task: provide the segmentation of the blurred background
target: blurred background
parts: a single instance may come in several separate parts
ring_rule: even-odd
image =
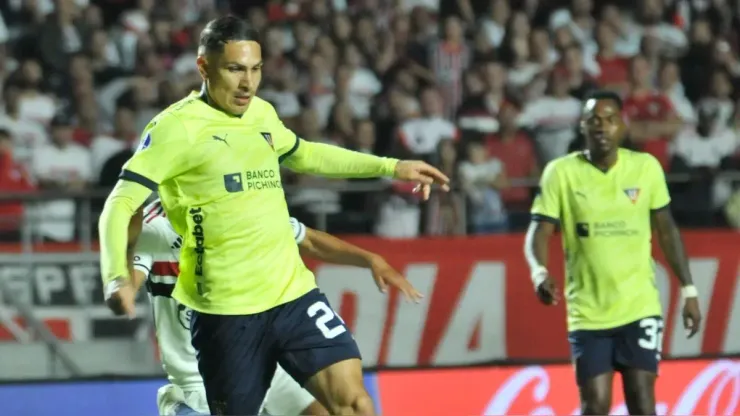
[[[623,96],[630,137],[625,146],[655,154],[667,171],[674,215],[682,228],[707,323],[704,331],[688,342],[682,334],[677,286],[658,260],[658,281],[665,308],[664,356],[672,358],[659,382],[659,412],[721,414],[740,412],[740,335],[740,287],[738,277],[740,210],[738,137],[740,124],[740,0],[4,0],[0,2],[0,374],[0,400],[8,415],[116,411],[126,415],[155,412],[155,391],[162,382],[149,308],[143,296],[137,320],[117,320],[102,304],[96,247],[96,223],[104,200],[151,117],[201,84],[195,65],[198,35],[207,21],[228,12],[246,18],[263,33],[264,72],[259,95],[273,104],[286,124],[303,137],[377,155],[425,159],[453,178],[454,190],[420,204],[408,185],[385,180],[329,180],[283,172],[284,188],[293,214],[309,226],[340,235],[386,256],[428,296],[422,305],[412,307],[378,294],[364,271],[310,263],[329,299],[353,329],[368,367],[368,385],[383,413],[459,411],[472,414],[525,413],[541,409],[567,415],[577,408],[577,394],[567,365],[569,355],[563,307],[548,309],[536,303],[520,251],[530,203],[542,168],[548,161],[584,146],[576,127],[583,96],[596,87],[614,90]],[[553,247],[551,270],[563,270],[559,244]],[[53,384],[47,380],[91,378],[97,382]],[[386,370],[454,366],[458,370]],[[533,386],[547,386],[549,394],[532,396]],[[75,397],[94,397],[86,409]],[[476,389],[455,390],[475,379]],[[473,371],[459,366],[486,365]],[[136,381],[111,381],[134,376]]]

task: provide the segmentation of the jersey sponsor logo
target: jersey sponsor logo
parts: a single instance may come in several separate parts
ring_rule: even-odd
[[[219,136],[213,135],[212,138],[213,140],[218,141],[225,143],[229,148],[230,146],[226,139],[228,135],[224,135],[224,137],[223,138]]]
[[[274,146],[273,141],[271,135],[271,133],[267,132],[262,132],[261,134],[270,147],[274,150]]]
[[[624,189],[625,196],[626,195],[629,199],[634,205],[637,201],[639,197],[640,193],[640,188],[627,188],[629,189]]]
[[[146,149],[151,146],[152,141],[151,134],[149,131],[142,139],[139,145],[138,151],[142,151]]]
[[[204,217],[202,213],[202,208],[190,208],[189,213],[194,225],[191,233],[194,239],[195,245],[193,249],[195,256],[195,267],[194,272],[196,280],[196,284],[197,290],[200,295],[203,295],[204,291],[203,285],[204,281],[204,276],[203,269],[205,253],[205,238],[203,226]]]
[[[230,193],[241,192],[245,190],[245,185],[247,190],[257,191],[271,189],[282,189],[282,183],[278,172],[273,169],[265,169],[261,170],[251,170],[244,173],[233,173],[224,175],[224,185],[226,190]]]

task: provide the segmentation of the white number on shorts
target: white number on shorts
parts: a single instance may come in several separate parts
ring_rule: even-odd
[[[662,352],[663,326],[663,321],[655,318],[645,318],[640,321],[640,327],[643,328],[646,338],[640,338],[638,341],[638,345],[644,349],[653,350],[658,352]]]
[[[315,323],[317,327],[327,339],[332,339],[346,332],[345,326],[340,324],[332,328],[328,328],[327,324],[336,317],[338,317],[330,307],[324,301],[318,301],[310,306],[307,310],[308,317],[314,318],[317,314],[319,315]],[[341,318],[338,319],[342,322]]]

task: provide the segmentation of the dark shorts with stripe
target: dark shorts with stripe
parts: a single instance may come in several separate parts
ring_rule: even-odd
[[[278,363],[301,385],[321,370],[337,362],[360,357],[360,352],[353,337],[339,316],[334,313],[325,296],[317,288],[295,300],[261,313],[250,315],[212,315],[193,311],[191,322],[192,341],[197,353],[200,372],[204,379],[210,410],[214,415],[257,415],[269,387]]]
[[[628,369],[640,369],[657,374],[661,353],[663,330],[663,319],[659,316],[641,319],[619,327],[602,330],[581,330],[571,331],[568,336],[571,348],[572,359],[575,365],[577,379],[579,386],[600,374]]]

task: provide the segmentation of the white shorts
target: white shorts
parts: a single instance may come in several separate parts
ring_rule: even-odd
[[[283,368],[278,365],[269,390],[268,391],[263,406],[263,412],[272,415],[300,415],[309,405],[315,401],[314,397],[306,390],[299,385]]]
[[[204,387],[183,389],[178,386],[172,384],[168,384],[158,389],[157,400],[159,415],[166,416],[177,416],[183,404],[194,411],[204,415],[210,414]]]

